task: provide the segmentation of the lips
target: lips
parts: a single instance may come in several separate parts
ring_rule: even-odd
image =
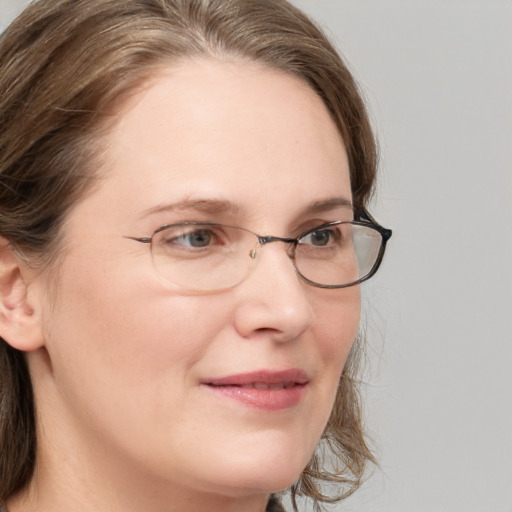
[[[295,382],[287,382],[283,383],[269,384],[262,382],[255,382],[250,384],[239,386],[239,387],[243,388],[266,389],[286,389],[290,388],[296,384]]]
[[[237,401],[246,406],[271,411],[286,409],[297,406],[302,400],[309,381],[307,373],[300,369],[289,369],[291,370],[278,371],[262,370],[254,372],[234,375],[219,378],[207,379],[201,384],[221,397]]]

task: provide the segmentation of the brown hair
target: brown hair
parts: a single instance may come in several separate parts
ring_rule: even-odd
[[[307,82],[322,99],[332,115],[343,138],[349,159],[353,198],[356,207],[365,205],[371,193],[376,171],[376,147],[364,105],[353,78],[345,65],[324,35],[304,14],[284,0],[41,0],[28,7],[0,37],[0,235],[6,238],[19,254],[34,263],[47,264],[54,260],[60,245],[59,234],[68,209],[89,190],[94,179],[101,149],[101,130],[107,126],[112,107],[146,82],[157,67],[193,56],[226,57],[249,59],[292,74]],[[360,484],[366,463],[373,458],[364,441],[358,390],[355,380],[356,359],[360,350],[355,347],[343,373],[335,405],[317,452],[292,490],[292,500],[298,495],[307,495],[317,502],[338,500],[350,493]],[[0,502],[27,485],[35,468],[36,436],[33,399],[28,369],[23,354],[0,340]],[[336,482],[343,485],[333,498],[322,494],[321,482]],[[342,463],[330,472],[326,468],[324,456],[333,461]]]

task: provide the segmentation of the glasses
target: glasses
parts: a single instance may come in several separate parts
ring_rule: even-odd
[[[172,284],[184,290],[197,291],[210,291],[226,289],[235,286],[243,281],[255,266],[261,248],[269,243],[280,242],[286,244],[286,251],[300,277],[307,283],[315,287],[336,289],[356,285],[368,279],[376,273],[382,260],[387,242],[393,232],[379,225],[365,210],[354,214],[354,220],[330,222],[306,231],[295,238],[259,235],[245,228],[209,222],[186,222],[162,226],[155,231],[151,237],[126,237],[138,242],[150,244],[153,261],[158,272]]]

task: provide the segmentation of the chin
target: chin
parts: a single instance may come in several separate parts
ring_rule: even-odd
[[[239,474],[232,479],[226,479],[217,489],[218,493],[231,498],[240,498],[248,495],[261,494],[273,494],[285,490],[299,479],[301,472],[279,472],[273,471],[272,474],[259,475],[256,471],[245,477]]]
[[[227,467],[222,468],[219,466],[216,474],[218,483],[228,490],[227,494],[237,498],[244,494],[259,493],[275,493],[286,489],[298,480],[303,470],[309,462],[309,456],[297,457],[297,452],[285,454],[277,449],[275,453],[266,455],[265,458],[259,457],[231,460],[226,463]]]

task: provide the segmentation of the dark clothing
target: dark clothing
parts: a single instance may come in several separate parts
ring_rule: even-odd
[[[273,496],[272,495],[267,505],[266,512],[285,512],[284,508],[278,500],[278,499]]]

